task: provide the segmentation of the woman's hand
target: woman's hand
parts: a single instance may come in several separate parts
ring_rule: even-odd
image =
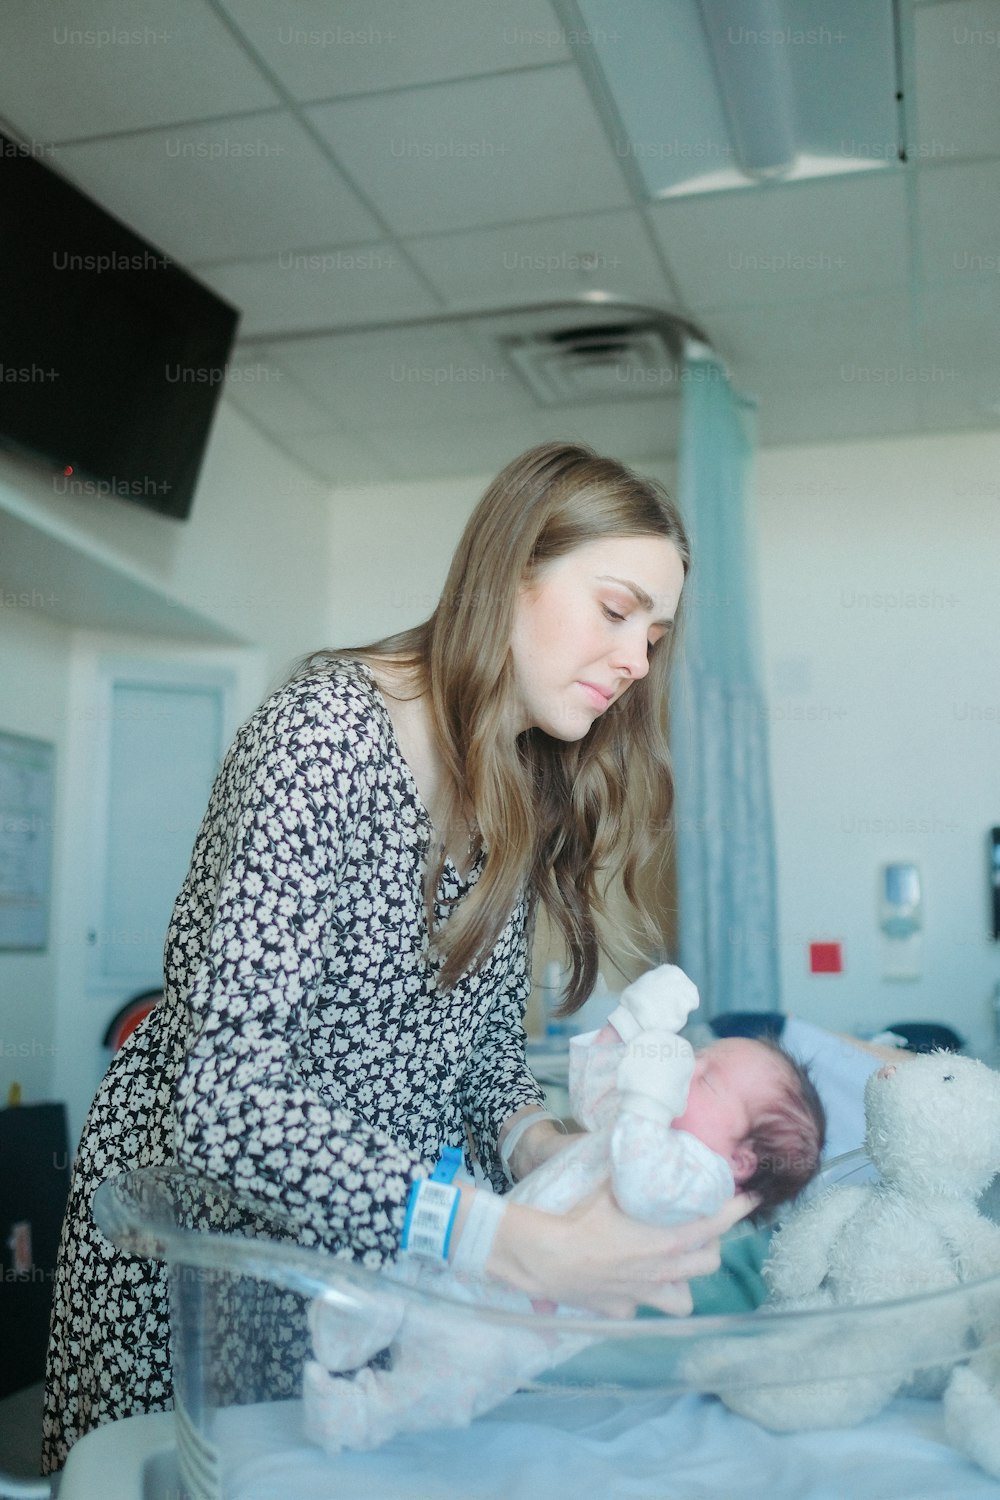
[[[720,1263],[720,1236],[757,1206],[757,1199],[747,1194],[738,1195],[713,1216],[670,1228],[647,1226],[621,1213],[607,1182],[565,1214],[555,1215],[521,1204],[507,1203],[487,1265],[488,1272],[540,1300],[548,1299],[610,1317],[631,1318],[640,1304],[682,1317],[693,1310],[688,1280],[716,1271]]]

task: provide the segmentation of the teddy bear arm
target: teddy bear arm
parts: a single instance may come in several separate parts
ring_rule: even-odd
[[[787,1299],[808,1296],[819,1289],[828,1273],[831,1249],[844,1227],[860,1208],[868,1195],[863,1187],[837,1187],[794,1212],[779,1228],[772,1239],[770,1254],[764,1268],[764,1276],[773,1298]]]
[[[967,1281],[979,1279],[996,1274],[1000,1267],[1000,1226],[977,1214],[968,1224],[963,1225],[961,1235],[957,1238],[956,1249],[960,1264],[962,1280]]]

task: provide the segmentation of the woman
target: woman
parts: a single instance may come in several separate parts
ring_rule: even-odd
[[[317,653],[242,726],[217,779],[165,940],[165,998],[115,1058],[85,1124],[61,1246],[50,1342],[43,1467],[58,1469],[75,1437],[102,1421],[171,1405],[165,1281],[160,1266],[114,1251],[91,1223],[90,1200],[100,1180],[137,1167],[173,1162],[228,1184],[293,1221],[298,1239],[376,1267],[399,1253],[409,1188],[433,1166],[442,1147],[472,1144],[485,1176],[501,1191],[565,1142],[546,1114],[524,1058],[523,1012],[530,987],[530,936],[539,900],[565,938],[572,965],[566,1010],[582,1005],[596,977],[601,883],[617,873],[647,930],[635,876],[670,808],[672,787],[663,729],[670,646],[689,555],[679,515],[657,487],[585,448],[549,443],[514,460],[492,484],[464,530],[436,613],[420,627],[361,649]],[[690,1310],[687,1278],[716,1269],[719,1234],[753,1205],[741,1197],[716,1217],[668,1231],[627,1221],[604,1188],[562,1218],[513,1204],[491,1228],[488,1270],[532,1296],[627,1317],[640,1301],[674,1314]],[[478,1195],[463,1187],[449,1248],[454,1254]]]

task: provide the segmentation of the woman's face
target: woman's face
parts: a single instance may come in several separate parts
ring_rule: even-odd
[[[516,732],[535,727],[562,741],[580,740],[599,716],[649,670],[649,652],[669,629],[677,610],[684,578],[682,559],[673,543],[659,536],[607,537],[585,544],[541,566],[535,578],[520,589],[511,640],[515,682]]]

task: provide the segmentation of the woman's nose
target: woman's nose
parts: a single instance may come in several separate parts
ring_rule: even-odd
[[[623,640],[613,658],[613,663],[618,669],[626,671],[630,678],[638,680],[646,676],[649,668],[648,642],[644,633],[641,640],[628,639]]]

